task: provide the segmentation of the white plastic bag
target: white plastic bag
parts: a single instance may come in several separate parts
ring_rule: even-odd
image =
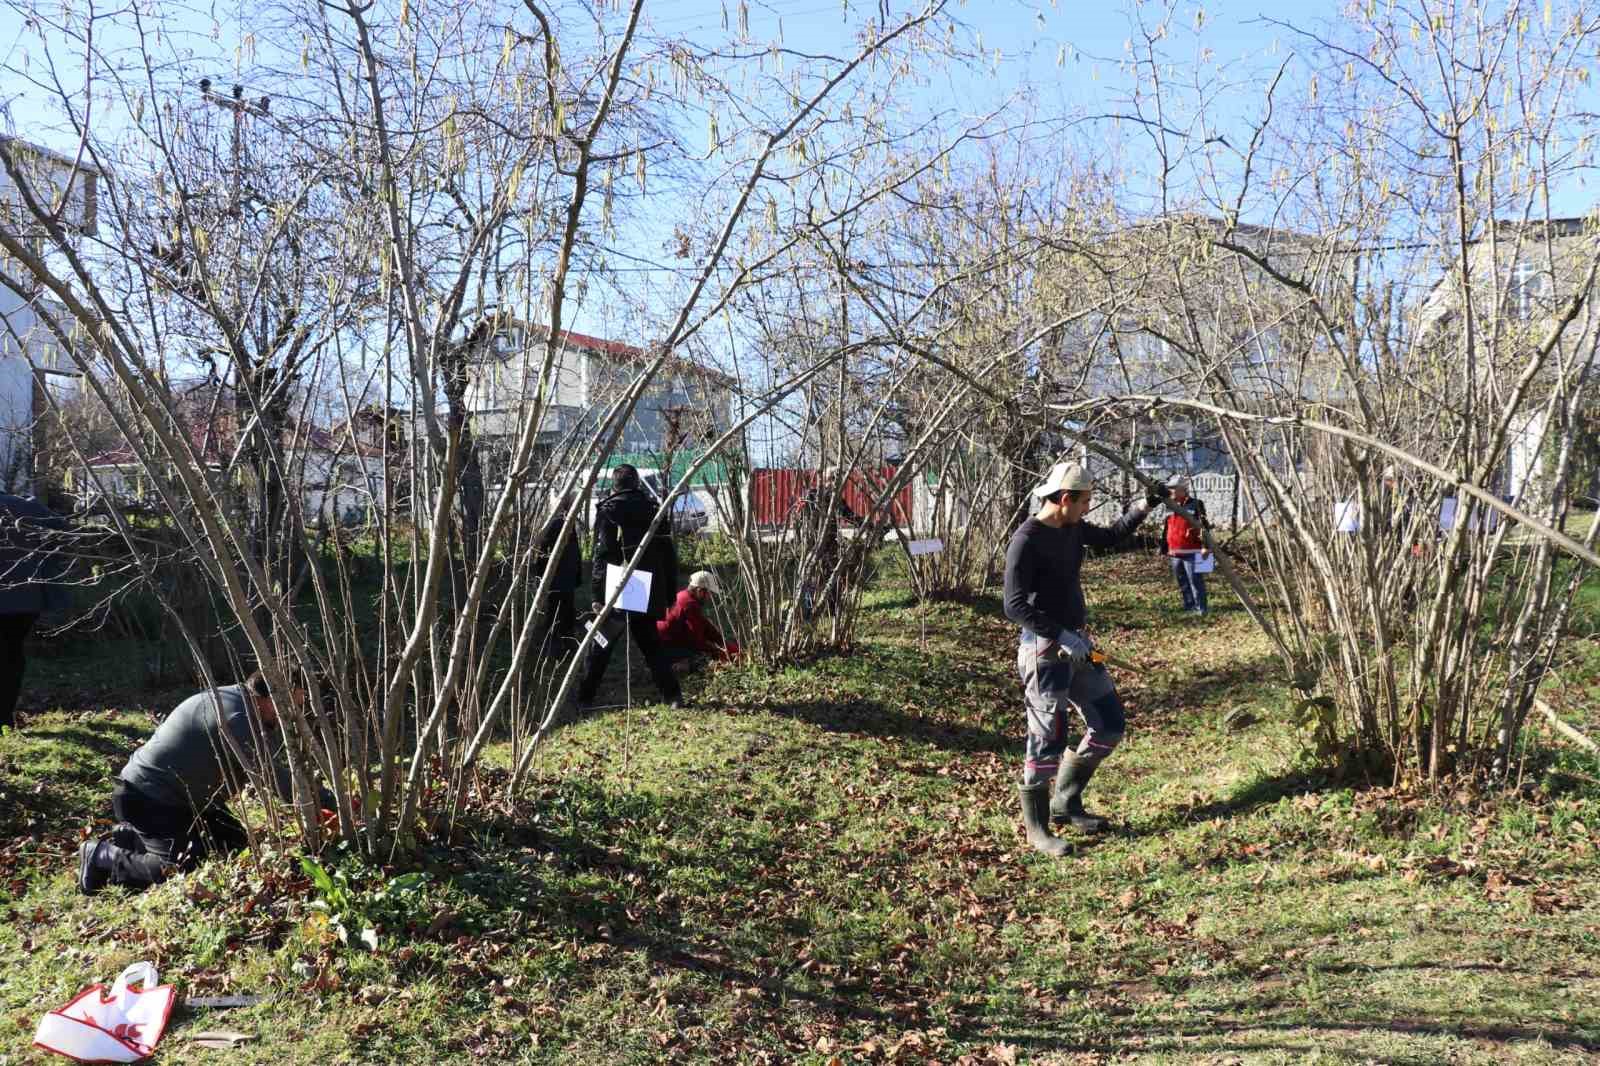
[[[91,985],[63,1007],[49,1013],[42,1019],[34,1040],[35,1046],[81,1062],[136,1062],[151,1055],[168,1022],[176,994],[172,985],[157,986],[158,972],[151,962],[139,962],[126,967],[108,993],[102,984]]]

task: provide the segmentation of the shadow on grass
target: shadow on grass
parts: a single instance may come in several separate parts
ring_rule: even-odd
[[[1283,774],[1259,776],[1237,788],[1223,798],[1206,803],[1186,805],[1170,812],[1146,828],[1146,833],[1159,833],[1190,824],[1240,816],[1277,803],[1284,799],[1325,791],[1332,786],[1324,776],[1295,771]]]
[[[1270,1033],[1303,1033],[1306,1043],[1315,1043],[1318,1055],[1362,1064],[1377,1061],[1404,1066],[1431,1066],[1441,1061],[1442,1048],[1412,1048],[1401,1054],[1386,1051],[1376,1060],[1373,1049],[1347,1046],[1353,1038],[1368,1037],[1411,1039],[1433,1037],[1500,1045],[1528,1042],[1547,1045],[1558,1050],[1590,1052],[1600,1050],[1600,1039],[1571,1028],[1476,1022],[1446,1018],[1372,1017],[1370,1010],[1367,1017],[1347,1020],[1259,1021],[1222,1017],[1164,1025],[1117,1025],[1101,1039],[1084,1040],[1047,1032],[1047,1018],[990,1018],[951,1031],[956,1038],[996,1040],[1038,1052],[1115,1055],[1124,1052],[1132,1039],[1146,1052],[1169,1050],[1246,1053],[1305,1054],[1309,1049],[1302,1043],[1271,1039]],[[1247,1010],[1261,1008],[1261,1003],[1244,1002],[1233,1006]],[[1509,1058],[1517,1055],[1510,1046],[1497,1049]]]
[[[1148,715],[1164,715],[1174,707],[1209,708],[1220,713],[1228,706],[1238,702],[1246,693],[1277,684],[1276,661],[1268,655],[1260,658],[1229,661],[1217,668],[1200,668],[1183,673],[1173,670],[1150,671],[1143,676],[1150,682],[1141,694],[1140,701]]]
[[[108,715],[62,722],[62,716],[53,714],[30,720],[21,730],[6,736],[4,790],[10,797],[0,809],[0,836],[81,823],[88,815],[101,813],[89,797],[103,791],[102,805],[108,801],[116,768],[149,733],[148,722]],[[34,787],[17,787],[9,781],[13,778],[34,783]]]
[[[153,733],[153,727],[143,722],[118,722],[114,720],[99,720],[94,730],[77,725],[63,726],[46,726],[24,730],[30,741],[61,744],[76,749],[75,754],[92,754],[107,758],[126,757]]]
[[[1021,747],[1015,739],[993,731],[960,723],[920,717],[897,711],[878,701],[852,700],[846,702],[812,701],[772,705],[761,708],[765,713],[807,722],[827,732],[844,733],[890,739],[907,740],[954,752],[990,752],[1004,754]]]
[[[985,591],[964,601],[975,613],[1002,621],[1006,621],[1002,596],[996,592]]]
[[[7,839],[29,833],[42,831],[57,832],[66,826],[81,824],[86,814],[82,803],[58,791],[17,788],[11,774],[0,774],[0,791],[7,794],[7,802],[0,810],[0,839]]]
[[[736,986],[759,998],[750,1005],[780,1015],[792,1001],[800,1000],[839,1018],[883,1022],[893,1017],[877,1005],[878,995],[866,986],[805,976],[799,960],[773,956],[774,942],[807,942],[839,932],[793,913],[762,915],[759,900],[782,899],[794,891],[794,856],[788,853],[790,835],[779,827],[727,818],[727,797],[611,791],[596,783],[562,779],[541,794],[535,819],[495,820],[461,828],[496,845],[472,849],[478,867],[455,883],[492,908],[512,907],[514,895],[535,886],[540,920],[565,941],[572,933],[642,952],[658,967],[699,972],[726,986]],[[673,882],[694,884],[701,880],[727,887],[716,904],[702,888],[672,889]],[[771,934],[753,943],[741,925],[767,917]],[[519,845],[543,852],[546,860],[525,865],[512,857]],[[662,825],[672,826],[668,839],[658,836]],[[679,904],[680,897],[694,908],[689,914]]]

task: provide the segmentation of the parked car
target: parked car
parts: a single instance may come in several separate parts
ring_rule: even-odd
[[[686,490],[673,497],[671,511],[672,532],[676,535],[694,534],[703,531],[709,523],[709,515],[704,504],[694,492]],[[670,486],[664,483],[660,470],[642,467],[639,471],[643,488],[659,505],[666,496]],[[586,513],[586,528],[593,529],[596,504],[611,491],[608,472],[602,472],[595,482]],[[551,505],[556,502],[557,490],[551,489]],[[565,480],[557,478],[557,484]]]

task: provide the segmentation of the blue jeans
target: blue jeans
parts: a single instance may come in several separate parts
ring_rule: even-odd
[[[1204,574],[1195,572],[1194,565],[1198,553],[1186,552],[1170,555],[1170,565],[1178,585],[1184,609],[1189,610],[1197,609],[1204,611],[1208,609],[1207,593]]]

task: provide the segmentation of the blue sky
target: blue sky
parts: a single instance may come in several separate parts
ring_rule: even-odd
[[[976,67],[933,68],[914,98],[894,101],[906,112],[980,115],[1005,105],[1022,115],[1108,114],[1123,111],[1133,81],[1125,65],[1139,20],[1160,19],[1164,6],[1151,0],[1103,3],[1078,0],[968,0],[951,8],[966,32],[965,46],[985,57]],[[1217,0],[1178,4],[1174,32],[1161,46],[1176,62],[1168,77],[1218,76],[1232,87],[1213,102],[1207,116],[1239,145],[1258,114],[1265,80],[1299,41],[1263,21],[1266,15],[1314,27],[1339,18],[1339,0]],[[844,56],[856,51],[855,29],[876,13],[877,0],[746,0],[750,37],[759,43],[780,38],[788,49]],[[625,278],[656,311],[668,297],[657,281],[688,268],[661,251],[665,234],[689,207],[658,179],[652,181],[652,200],[617,240],[662,268],[635,266]],[[1117,161],[1125,211],[1143,211],[1155,206],[1137,199],[1151,185],[1151,157],[1139,132],[1101,120],[1075,128],[1073,147],[1084,157]],[[740,17],[740,0],[649,0],[645,16],[654,36],[686,37],[704,46],[726,45]],[[232,4],[207,9],[187,30],[183,45],[211,58],[184,63],[186,82],[206,72],[224,87],[231,81],[238,31],[228,22],[240,8]],[[0,69],[0,121],[7,131],[58,149],[71,149],[71,139],[44,119],[42,91]],[[568,304],[568,327],[622,339],[640,339],[650,331],[596,295],[589,304]],[[18,64],[25,44],[17,10],[0,6],[0,67]],[[1558,190],[1556,213],[1575,214],[1589,208],[1589,193],[1571,181]],[[378,18],[393,18],[400,0],[378,0]],[[209,34],[211,11],[222,21],[216,41]],[[912,8],[914,0],[893,0],[897,14]],[[116,41],[119,34],[102,30],[102,40]],[[467,0],[508,4],[513,0]],[[298,50],[296,41],[278,45]]]
[[[981,46],[985,59],[981,69],[955,68],[935,72],[916,98],[897,102],[907,110],[980,114],[1007,102],[1020,114],[1033,107],[1042,115],[1121,112],[1132,80],[1123,65],[1138,18],[1158,19],[1163,6],[1153,2],[1094,3],[1077,0],[968,0],[951,8],[968,33],[967,45]],[[1180,78],[1197,70],[1220,71],[1238,90],[1223,94],[1210,111],[1211,120],[1237,136],[1258,113],[1261,85],[1294,43],[1263,21],[1264,13],[1312,25],[1337,18],[1338,0],[1262,4],[1260,0],[1218,0],[1178,6],[1177,31],[1163,46],[1175,57],[1194,56],[1194,63],[1173,73]],[[878,3],[867,0],[746,0],[750,37],[761,42],[780,37],[787,48],[843,55],[854,51],[853,29],[875,12]],[[740,0],[651,0],[645,18],[660,36],[685,36],[705,45],[724,44],[739,18]],[[1077,148],[1119,157],[1124,188],[1133,192],[1148,186],[1151,167],[1140,137],[1124,125],[1119,136],[1103,121],[1077,128]],[[0,98],[8,131],[53,147],[71,148],[70,139],[40,120],[43,99],[38,90],[0,70]],[[237,35],[226,21],[239,7],[217,8],[223,31],[214,43],[200,20],[184,43],[216,53],[212,62],[187,64],[186,76],[209,69],[221,85],[229,81]],[[683,205],[664,195],[639,218],[638,251],[661,262],[659,223],[683,216]],[[0,7],[0,61],[15,65],[21,47],[19,15],[12,7]],[[1575,213],[1589,206],[1587,192],[1571,184],[1560,190],[1557,213]],[[593,308],[575,308],[574,327],[604,333],[609,323]],[[381,12],[397,10],[398,0],[379,0]],[[897,12],[912,7],[912,0],[895,0]],[[1128,195],[1124,208],[1143,208]]]
[[[1085,3],[1068,0],[970,0],[951,9],[992,59],[980,76],[961,73],[930,90],[920,106],[965,105],[977,111],[1026,87],[1042,109],[1067,111],[1109,100],[1126,88],[1127,80],[1117,67],[1129,36],[1134,5]],[[750,36],[762,42],[781,35],[785,46],[841,55],[853,50],[852,31],[877,5],[858,0],[747,0]],[[1253,23],[1264,9],[1257,0],[1227,0],[1206,5],[1205,40],[1221,60],[1263,65],[1274,52],[1276,32]],[[738,0],[664,0],[646,5],[646,19],[662,35],[683,35],[707,44],[725,42],[724,12],[732,25],[737,18]],[[45,96],[37,89],[0,70],[0,97],[9,131],[57,147],[68,146],[65,133],[38,125]],[[220,83],[228,79],[237,35],[230,26],[227,8],[217,9],[223,36],[213,44],[207,34],[196,32],[191,43],[196,50],[215,48],[214,76]],[[19,13],[9,6],[0,8],[0,62],[15,63],[24,47]],[[1323,4],[1306,4],[1300,10],[1314,16]],[[117,36],[102,29],[102,44]],[[1156,5],[1145,3],[1138,9],[1150,12]]]

